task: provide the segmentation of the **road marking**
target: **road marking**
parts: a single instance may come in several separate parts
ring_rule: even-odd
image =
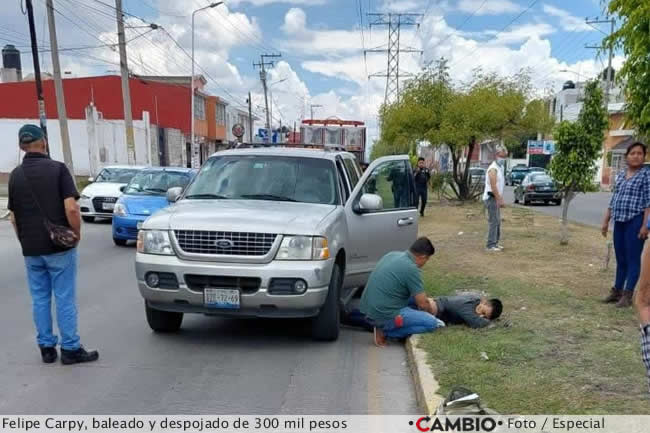
[[[381,415],[382,413],[380,377],[380,353],[381,349],[372,344],[370,338],[368,341],[368,378],[367,382],[368,386],[368,414]]]

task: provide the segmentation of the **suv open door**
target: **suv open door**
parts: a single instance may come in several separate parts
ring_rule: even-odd
[[[358,280],[362,284],[380,259],[387,253],[391,251],[408,249],[417,238],[418,230],[418,216],[414,180],[409,158],[406,154],[379,158],[371,163],[355,187],[345,208],[349,234],[349,257],[346,277],[350,282]]]

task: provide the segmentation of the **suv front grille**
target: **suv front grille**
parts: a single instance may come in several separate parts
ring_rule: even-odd
[[[257,292],[261,284],[261,279],[254,277],[239,277],[223,276],[201,275],[187,274],[183,276],[189,289],[196,291],[203,291],[206,287],[211,288],[222,288],[239,289],[246,294],[252,294]]]
[[[96,212],[105,213],[113,213],[113,209],[104,209],[103,206],[104,203],[113,203],[113,204],[117,202],[118,198],[114,197],[96,197],[92,199],[93,206]]]
[[[186,253],[216,255],[249,256],[264,256],[269,253],[276,239],[278,234],[235,232],[198,231],[192,230],[175,230],[174,232],[180,248]]]

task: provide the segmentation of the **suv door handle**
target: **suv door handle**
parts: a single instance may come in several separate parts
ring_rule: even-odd
[[[402,218],[398,220],[397,221],[397,225],[400,226],[406,226],[411,225],[414,223],[414,219],[413,217],[409,217],[407,218]]]

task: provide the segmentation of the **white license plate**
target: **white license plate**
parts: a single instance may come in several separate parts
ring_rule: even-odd
[[[240,294],[239,290],[233,289],[204,288],[204,303],[206,307],[222,309],[240,309]]]
[[[116,203],[103,203],[102,206],[103,210],[114,210],[115,204]]]

